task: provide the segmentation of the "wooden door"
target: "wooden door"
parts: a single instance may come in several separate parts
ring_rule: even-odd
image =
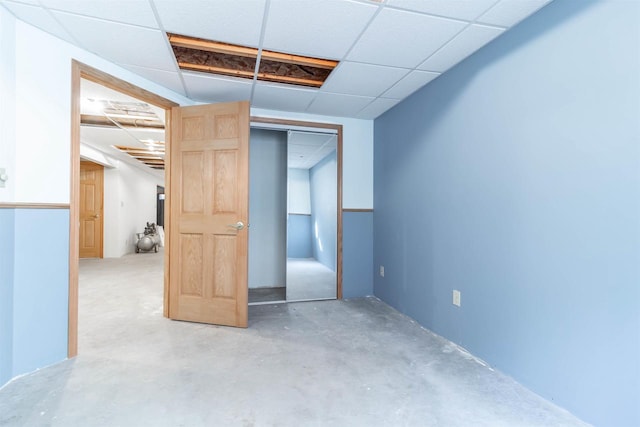
[[[104,171],[103,166],[87,161],[81,161],[80,168],[80,207],[79,254],[80,258],[103,258],[103,193]]]
[[[230,103],[173,108],[171,117],[170,180],[169,196],[171,197],[169,223],[170,254],[169,259],[169,317],[173,319],[241,327],[247,327],[248,291],[247,285],[248,217],[248,204],[249,102]]]

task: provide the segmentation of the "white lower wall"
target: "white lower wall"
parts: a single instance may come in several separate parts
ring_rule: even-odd
[[[135,251],[136,233],[143,232],[146,222],[156,222],[156,198],[157,186],[164,186],[164,181],[124,162],[116,162],[116,168],[110,169],[105,169],[104,179],[104,257],[118,257]]]

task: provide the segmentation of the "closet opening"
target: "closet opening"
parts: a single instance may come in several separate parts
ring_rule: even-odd
[[[269,123],[257,122],[252,118],[250,136],[249,247],[249,262],[248,281],[250,305],[284,302],[319,300],[341,298],[341,202],[341,126],[315,127],[313,123],[290,122],[284,123]]]

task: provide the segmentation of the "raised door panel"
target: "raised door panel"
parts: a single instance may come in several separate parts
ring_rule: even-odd
[[[174,319],[247,327],[247,230],[230,226],[240,221],[246,224],[248,217],[248,157],[249,111],[248,102],[177,108],[172,113],[171,168],[173,199],[171,210],[171,240],[180,244],[171,245],[170,264],[169,316]]]

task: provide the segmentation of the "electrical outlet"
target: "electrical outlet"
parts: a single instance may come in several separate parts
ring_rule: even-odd
[[[453,290],[453,305],[460,307],[461,305],[461,292],[457,290]]]
[[[379,268],[379,275],[382,277],[386,276],[385,275],[384,266],[381,265]]]
[[[0,188],[4,188],[6,186],[5,184],[8,179],[8,174],[7,176],[6,171],[4,168],[0,168]]]

